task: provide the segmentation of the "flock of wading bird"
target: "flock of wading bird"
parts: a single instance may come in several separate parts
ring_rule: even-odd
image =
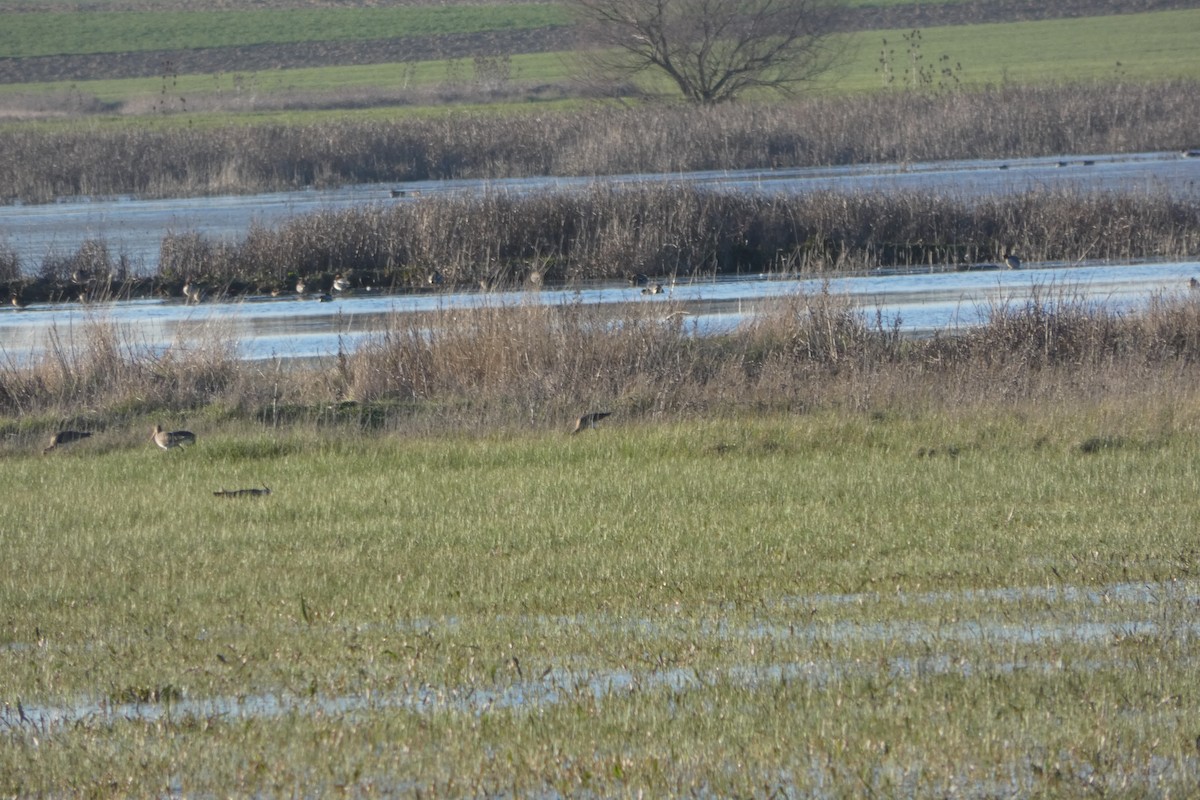
[[[159,423],[153,427],[151,438],[155,445],[166,451],[195,444],[197,437],[193,432],[186,430],[166,431]],[[53,451],[92,437],[92,431],[64,430],[53,434],[48,445],[43,451],[44,456]],[[571,433],[576,434],[587,429],[594,429],[600,421],[612,415],[612,412],[589,412],[578,417]],[[214,496],[226,498],[255,497],[270,495],[272,490],[264,484],[262,488],[254,488],[229,490],[223,489],[213,492]]]
[[[197,438],[193,432],[187,430],[165,431],[160,424],[156,424],[152,431],[151,440],[160,448],[164,450],[195,444]],[[92,437],[92,431],[64,430],[53,434],[47,447],[43,448],[43,456],[55,450]]]

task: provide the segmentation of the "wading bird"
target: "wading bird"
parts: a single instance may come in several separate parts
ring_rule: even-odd
[[[196,436],[190,431],[182,430],[168,432],[163,429],[161,425],[156,424],[153,430],[152,439],[157,446],[164,450],[167,450],[187,444],[194,444],[196,440]]]
[[[295,286],[295,290],[298,295],[304,295],[306,291],[307,286],[303,278],[297,280],[297,282]]]
[[[332,285],[333,292],[344,292],[349,290],[351,284],[349,280],[341,274],[335,276]]]
[[[1007,269],[1021,269],[1021,261],[1016,255],[1012,253],[1011,248],[1006,247],[1005,250],[1003,260]]]
[[[595,428],[598,422],[610,416],[612,412],[590,412],[579,417],[576,422],[575,426],[571,433],[576,434],[585,429],[590,428]]]
[[[656,283],[646,287],[641,290],[642,294],[650,295],[663,293],[664,290],[662,284]]]
[[[203,294],[202,288],[189,280],[182,286],[182,291],[185,298],[186,302],[199,304],[202,300]]]
[[[60,446],[70,444],[92,436],[91,432],[70,430],[65,430],[56,433],[52,436],[48,446],[43,451],[44,456],[50,452]]]
[[[17,309],[21,309],[25,308],[27,304],[22,300],[18,294],[14,293],[10,297],[10,302],[13,307]]]

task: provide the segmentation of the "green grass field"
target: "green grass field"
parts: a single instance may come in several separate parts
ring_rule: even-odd
[[[817,91],[832,92],[881,90],[880,53],[885,39],[892,54],[894,86],[910,85],[910,55],[921,55],[925,65],[957,65],[954,80],[935,76],[934,85],[993,85],[1005,83],[1108,82],[1200,77],[1200,57],[1194,45],[1192,32],[1200,29],[1200,9],[1031,23],[959,26],[922,31],[919,46],[911,51],[902,37],[909,31],[873,31],[855,36],[849,51],[854,57],[816,86]],[[107,103],[151,105],[165,93],[185,98],[195,107],[209,98],[280,94],[326,96],[357,91],[396,91],[437,88],[447,83],[452,70],[445,61],[426,61],[407,68],[402,65],[347,66],[259,72],[236,77],[225,74],[183,74],[179,76],[86,82],[0,85],[0,95],[87,95]],[[537,84],[569,79],[573,62],[565,53],[511,56],[511,79],[514,84]],[[379,110],[308,112],[289,111],[254,114],[256,120],[307,121],[349,114],[377,115]],[[215,112],[208,121],[220,124],[240,118],[236,113]],[[455,67],[464,79],[470,80],[469,64]],[[394,113],[422,113],[419,108],[407,107]],[[175,122],[191,124],[186,115]]]
[[[187,452],[159,452],[138,432],[110,431],[67,451],[42,457],[32,441],[4,455],[5,530],[0,581],[0,793],[216,793],[518,794],[756,794],[774,787],[805,793],[934,796],[952,789],[1062,795],[1182,790],[1200,771],[1193,742],[1200,718],[1193,614],[1197,536],[1190,502],[1200,488],[1197,416],[1147,404],[1140,407],[901,417],[826,414],[659,425],[610,425],[586,434],[367,438],[334,430],[197,429],[199,443]],[[226,501],[212,491],[265,485],[271,496]]]
[[[298,8],[273,10],[51,13],[8,14],[0,31],[0,57],[12,58],[68,54],[110,53],[327,41],[364,40],[540,27],[566,24],[570,19],[560,6],[539,3],[503,4],[329,9]]]
[[[884,86],[880,55],[887,40],[895,87],[911,86],[910,58],[920,55],[922,64],[933,68],[932,86],[950,87],[1026,83],[1137,81],[1200,77],[1200,52],[1193,46],[1194,32],[1200,29],[1200,9],[1050,21],[931,28],[922,31],[919,45],[911,48],[902,37],[910,31],[885,30],[856,34],[848,45],[849,60],[814,87],[818,91],[836,93],[877,90]],[[184,97],[193,108],[208,101],[233,103],[238,96],[292,93],[325,96],[371,90],[383,92],[438,88],[447,84],[453,72],[470,82],[470,64],[460,61],[453,67],[443,60],[410,65],[363,65],[263,71],[234,75],[175,75],[136,79],[0,85],[0,95],[77,95],[94,97],[104,102],[149,108],[160,96]],[[568,80],[573,64],[568,53],[516,55],[511,58],[511,82],[518,86]],[[255,120],[298,121],[352,113],[376,114],[381,112],[311,111],[256,112]],[[211,112],[211,123],[224,123],[239,118],[235,112]],[[394,113],[425,113],[421,105],[394,109]],[[941,67],[951,68],[955,78],[942,77]]]

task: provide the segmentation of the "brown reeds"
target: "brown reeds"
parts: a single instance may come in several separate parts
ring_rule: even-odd
[[[63,196],[129,194],[153,196],[243,193],[336,184],[539,175],[591,175],[1026,156],[1098,152],[1139,152],[1193,147],[1200,120],[1195,82],[1174,81],[1150,84],[1109,84],[1031,87],[1007,86],[952,92],[887,92],[849,97],[812,97],[785,104],[740,104],[708,109],[656,106],[633,109],[602,107],[536,114],[458,113],[392,121],[321,122],[309,125],[135,127],[51,132],[11,125],[0,132],[0,199],[42,203]],[[996,109],[1004,109],[1003,125],[996,122]]]
[[[239,243],[218,245],[193,234],[165,239],[159,277],[166,282],[190,273],[241,286],[289,285],[298,277],[317,278],[320,286],[330,286],[336,273],[354,273],[361,281],[384,288],[426,286],[435,272],[447,287],[508,286],[560,284],[592,279],[619,279],[631,271],[660,278],[718,274],[860,270],[888,267],[954,268],[1001,262],[1005,247],[1016,246],[1025,262],[1134,259],[1181,256],[1200,251],[1200,208],[1193,199],[1068,192],[1042,192],[977,200],[955,199],[913,192],[868,195],[825,192],[791,196],[724,193],[699,187],[654,185],[639,188],[599,187],[586,190],[515,197],[501,194],[432,198],[415,203],[324,212],[297,218],[277,229],[255,228]]]
[[[156,414],[187,411],[255,419],[269,425],[308,421],[411,428],[487,431],[502,428],[564,429],[587,407],[616,412],[632,424],[681,416],[833,408],[882,412],[964,406],[1000,407],[1039,402],[1083,402],[1166,393],[1187,397],[1200,395],[1200,301],[1188,293],[1157,298],[1142,314],[1116,313],[1051,288],[1027,301],[993,304],[983,325],[918,340],[901,336],[895,321],[864,316],[844,298],[824,292],[786,296],[732,334],[698,337],[681,311],[668,303],[631,303],[618,308],[528,303],[397,316],[391,328],[325,364],[280,366],[238,361],[229,344],[204,332],[191,345],[183,339],[164,354],[130,344],[128,336],[107,323],[93,323],[83,347],[56,340],[40,357],[0,367],[0,417],[44,419],[46,435],[86,407],[92,421],[110,427]]]

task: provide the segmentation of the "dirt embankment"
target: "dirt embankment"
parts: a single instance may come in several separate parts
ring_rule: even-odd
[[[92,54],[0,59],[0,84],[107,79],[262,71],[274,69],[401,62],[566,50],[578,44],[574,30],[566,26],[526,30],[374,40],[309,42],[238,47]],[[882,8],[844,9],[836,26],[843,30],[910,28],[1103,15],[1198,7],[1198,0],[1059,0],[1051,4],[1038,0],[978,0],[960,3],[920,3]]]

